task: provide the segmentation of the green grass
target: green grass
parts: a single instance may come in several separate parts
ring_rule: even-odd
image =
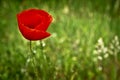
[[[90,8],[94,8],[90,4],[90,0],[87,2],[88,6],[84,6],[84,1],[81,0],[80,6],[79,4],[79,0],[75,2],[71,0],[70,1],[64,0],[45,1],[37,0],[33,1],[29,0],[17,1],[12,0],[14,1],[4,0],[6,1],[1,1],[0,18],[0,38],[1,36],[0,45],[0,80],[37,80],[38,78],[41,80],[119,80],[120,78],[119,76],[120,72],[120,43],[119,45],[120,40],[119,36],[120,36],[119,32],[119,28],[120,24],[116,24],[114,23],[119,23],[119,19],[118,17],[118,21],[111,20],[111,17],[106,13],[102,13],[96,10],[97,11],[95,11]],[[31,54],[29,48],[29,41],[23,38],[23,37],[19,31],[16,18],[16,14],[23,10],[29,8],[36,8],[43,9],[47,11],[54,17],[54,21],[53,22],[50,26],[48,30],[52,35],[48,38],[42,41],[45,46],[44,47],[43,53],[41,53],[39,41],[33,41],[32,44],[32,48],[36,53],[36,55],[32,55],[32,59],[28,59]],[[34,61],[32,61],[35,56],[35,66],[33,66]],[[109,55],[106,58],[105,55]],[[107,49],[107,51],[104,50]],[[30,62],[28,61],[31,60]]]

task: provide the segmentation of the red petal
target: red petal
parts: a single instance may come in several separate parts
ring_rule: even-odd
[[[46,31],[48,27],[52,21],[52,16],[43,10],[32,9],[33,12],[37,12],[42,18],[42,20],[40,24],[35,28],[38,29]]]
[[[46,31],[47,30],[49,26],[52,21],[52,18],[49,14],[48,18],[42,18],[43,21],[36,27],[34,28],[37,29]]]
[[[52,21],[52,16],[50,15],[46,12],[42,10],[32,9],[28,9],[30,10],[26,10],[22,12],[19,14],[18,13],[19,16],[18,17],[21,23],[25,25],[25,26],[29,26],[28,27],[37,29],[41,30],[46,31],[49,25]]]
[[[19,21],[23,24],[27,26],[27,27],[34,28],[39,24],[41,23],[42,19],[42,17],[40,15],[30,11],[25,11],[19,14],[18,15]]]
[[[22,34],[26,39],[31,40],[40,40],[45,38],[51,35],[49,34],[51,33],[47,33],[47,32],[34,29],[29,28],[25,26],[22,24],[21,23],[19,28]]]

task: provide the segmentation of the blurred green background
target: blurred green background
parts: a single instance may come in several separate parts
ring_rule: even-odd
[[[120,0],[0,0],[0,80],[120,80]],[[31,56],[37,58],[34,62],[35,66],[33,66],[33,59],[29,58],[30,53],[29,46],[29,41],[23,38],[23,37],[19,31],[16,18],[16,14],[28,8],[35,8],[42,9],[48,12],[53,16],[54,20],[50,26],[48,30],[52,35],[48,38],[42,41],[43,45],[43,53],[41,53],[39,40],[32,42],[32,49],[36,54]]]

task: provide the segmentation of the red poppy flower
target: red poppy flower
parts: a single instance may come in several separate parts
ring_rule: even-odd
[[[27,9],[29,10],[25,10],[20,13],[17,14],[17,17],[19,29],[22,34],[26,39],[31,40],[40,40],[45,38],[51,35],[49,34],[51,33],[46,32],[46,31],[48,27],[52,21],[52,16],[43,10],[33,9]]]

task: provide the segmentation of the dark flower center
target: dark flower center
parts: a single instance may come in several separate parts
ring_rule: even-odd
[[[23,19],[24,20],[22,20],[24,25],[28,27],[33,29],[38,26],[41,22],[41,16],[37,14],[28,14],[30,15],[26,15]]]

